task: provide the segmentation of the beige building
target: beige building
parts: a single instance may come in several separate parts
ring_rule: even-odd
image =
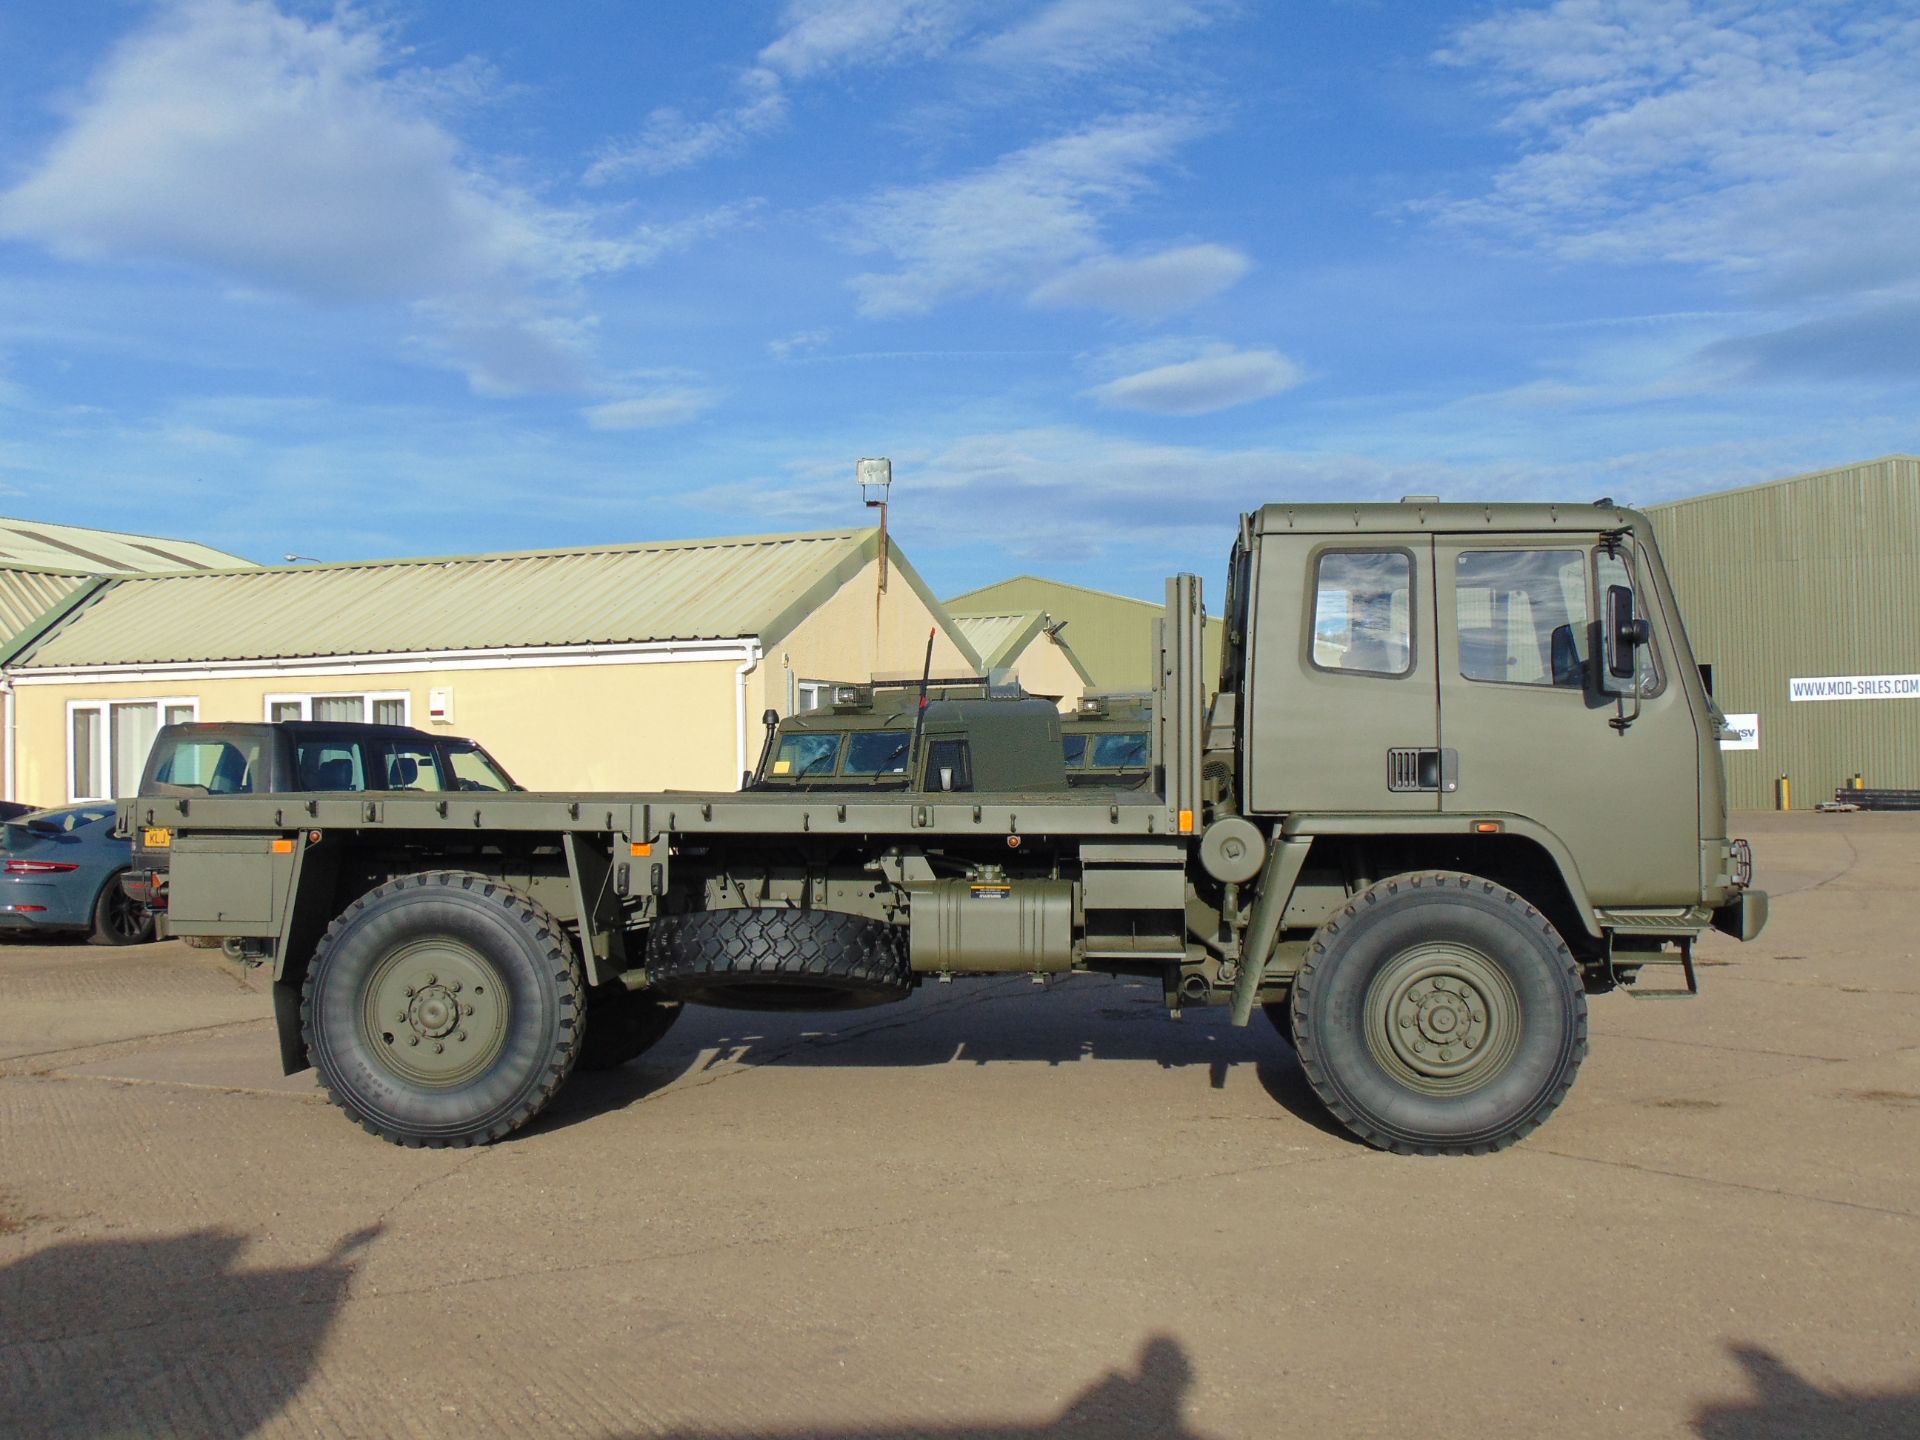
[[[979,659],[981,669],[995,685],[1017,684],[1029,694],[1071,706],[1092,684],[1091,677],[1062,635],[1063,626],[1055,623],[1043,610],[1005,614],[973,614],[954,617],[954,623]]]
[[[73,603],[22,627],[5,654],[6,795],[44,804],[130,794],[158,725],[183,720],[359,719],[447,729],[479,740],[526,786],[543,789],[732,789],[759,755],[762,711],[806,709],[833,682],[919,675],[932,631],[934,673],[978,673],[980,660],[895,546],[883,589],[875,529],[267,569],[195,571],[81,581]]]

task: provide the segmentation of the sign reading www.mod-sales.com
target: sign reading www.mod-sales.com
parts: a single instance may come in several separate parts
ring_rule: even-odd
[[[1864,675],[1814,678],[1793,678],[1789,680],[1789,699],[1793,701],[1920,699],[1920,674]]]

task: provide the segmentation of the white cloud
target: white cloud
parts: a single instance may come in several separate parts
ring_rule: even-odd
[[[798,79],[848,63],[889,63],[932,56],[945,50],[969,21],[969,6],[956,0],[792,0],[783,11],[784,32],[759,53],[760,62]]]
[[[1562,0],[1544,9],[1504,10],[1461,30],[1440,60],[1478,72],[1507,106],[1503,124],[1524,149],[1481,196],[1436,202],[1431,208],[1445,219],[1576,261],[1673,261],[1745,276],[1777,292],[1836,293],[1919,280],[1920,153],[1920,20],[1909,6],[1826,0],[1786,7],[1766,0]]]
[[[1133,258],[1110,256],[1094,259],[1041,283],[1029,295],[1030,302],[1047,308],[1096,308],[1143,319],[1157,319],[1189,308],[1231,288],[1253,267],[1245,253],[1219,244],[1193,244]]]
[[[766,350],[770,358],[778,362],[785,362],[819,349],[831,339],[831,332],[824,330],[809,330],[778,338],[767,342]]]
[[[67,127],[21,182],[0,197],[0,235],[39,243],[74,261],[156,260],[189,266],[238,282],[322,304],[400,303],[414,306],[430,324],[429,349],[452,354],[482,390],[566,389],[582,383],[584,323],[569,288],[589,277],[645,263],[676,238],[671,231],[612,232],[604,212],[552,204],[485,174],[432,112],[434,101],[478,83],[470,66],[445,85],[399,68],[388,34],[350,11],[313,22],[247,0],[181,0],[119,45],[88,82]]]
[[[1033,66],[1084,73],[1150,58],[1156,46],[1175,34],[1209,24],[1227,6],[1215,0],[1054,0],[1029,18],[988,39],[978,48],[977,57],[990,64],[1013,67]]]
[[[668,427],[688,423],[713,408],[720,398],[715,391],[692,386],[668,386],[645,393],[587,408],[582,413],[593,430],[620,431]]]
[[[1220,346],[1195,359],[1162,365],[1122,377],[1093,388],[1088,393],[1106,406],[1171,416],[1190,416],[1206,414],[1274,396],[1296,386],[1304,377],[1297,364],[1272,349],[1242,350]]]
[[[770,70],[756,67],[743,72],[738,82],[745,95],[740,105],[710,120],[692,120],[674,108],[655,109],[637,138],[608,145],[584,174],[587,184],[602,184],[633,173],[656,175],[687,169],[717,155],[734,152],[755,136],[779,127],[787,118],[787,101],[779,77]]]
[[[883,191],[859,205],[855,248],[888,252],[899,264],[894,272],[861,274],[853,282],[863,314],[881,316],[920,313],[949,298],[1043,284],[1063,267],[1104,254],[1099,217],[1149,187],[1151,173],[1199,130],[1190,119],[1160,115],[1132,115],[1096,122],[1079,131],[1011,153],[985,169],[953,179]]]

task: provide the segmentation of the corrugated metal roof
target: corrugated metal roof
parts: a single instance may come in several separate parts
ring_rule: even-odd
[[[958,624],[969,616],[1045,612],[1053,622],[1068,622],[1062,635],[1096,687],[1107,689],[1145,689],[1152,685],[1151,622],[1163,613],[1162,605],[1030,576],[1021,576],[963,594],[945,602]],[[1221,632],[1220,621],[1209,618],[1204,634],[1206,674],[1217,674]]]
[[[251,565],[246,559],[199,543],[29,520],[0,517],[0,566],[48,567],[93,574],[134,574],[167,571],[225,569]]]
[[[869,529],[525,552],[121,579],[107,586],[18,662],[26,668],[115,664],[151,664],[751,637],[771,644],[877,554],[877,531]]]
[[[1047,618],[1040,611],[1028,611],[1002,615],[990,614],[956,615],[953,620],[978,656],[984,669],[992,670],[1008,665]]]
[[[87,576],[53,571],[0,567],[0,642],[16,635],[78,589],[89,583]]]

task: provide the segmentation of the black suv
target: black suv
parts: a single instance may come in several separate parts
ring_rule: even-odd
[[[508,791],[521,789],[483,748],[470,739],[431,734],[409,727],[347,722],[290,721],[176,724],[161,728],[150,753],[138,792],[143,796],[187,797],[289,792],[385,791],[390,792]],[[160,912],[166,908],[167,872],[172,835],[165,827],[134,827],[132,865],[121,883],[130,897]]]

